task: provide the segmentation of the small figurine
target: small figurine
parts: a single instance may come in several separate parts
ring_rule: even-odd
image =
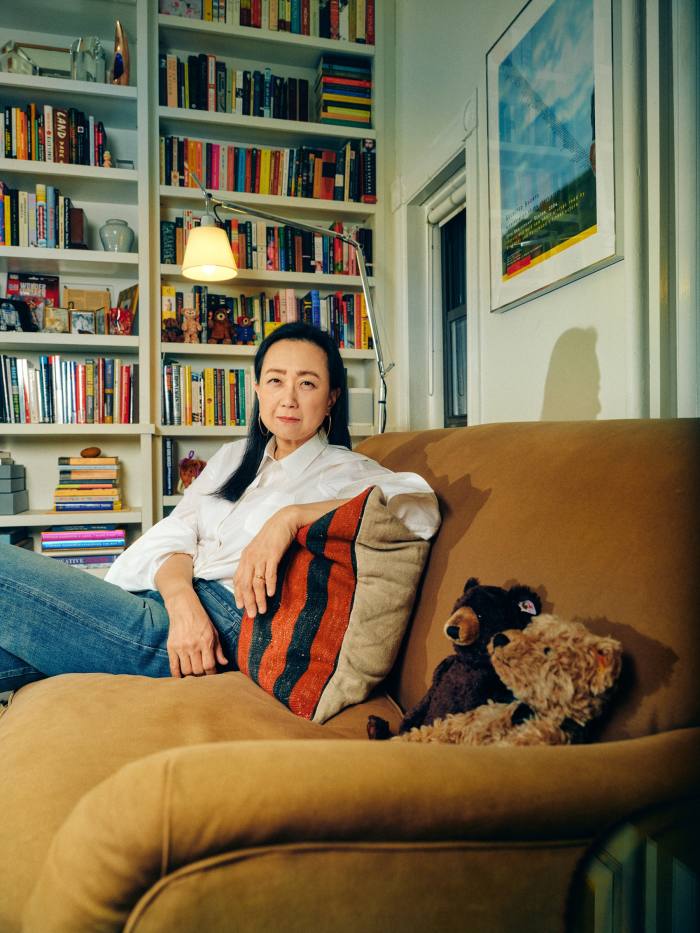
[[[130,72],[129,63],[129,51],[126,33],[120,21],[116,19],[115,28],[114,55],[113,59],[112,76],[112,84],[117,85],[128,85]]]
[[[22,327],[17,307],[11,301],[0,301],[0,331],[21,331]]]
[[[182,493],[202,471],[206,466],[206,461],[195,458],[195,450],[190,450],[187,456],[179,461],[179,480],[177,489],[178,493]]]
[[[105,150],[103,154],[103,167],[108,168],[112,168],[112,156],[110,150]]]
[[[255,342],[255,333],[252,319],[246,316],[238,316],[236,323],[236,343],[244,345],[253,345]]]

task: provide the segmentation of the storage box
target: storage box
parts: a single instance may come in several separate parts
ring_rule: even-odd
[[[20,491],[5,493],[0,493],[0,515],[5,515],[16,514],[28,510],[28,494],[26,489]]]
[[[23,476],[17,476],[19,477],[7,478],[0,478],[0,494],[19,491],[25,488],[25,480]]]
[[[23,465],[15,464],[0,464],[0,480],[3,480],[21,478],[24,482],[25,474],[25,468]]]
[[[354,425],[359,424],[373,424],[374,420],[374,413],[373,390],[369,388],[350,388],[348,391],[349,405],[349,422]]]
[[[18,527],[16,528],[0,528],[0,544],[15,544],[29,537],[29,531],[27,527]]]

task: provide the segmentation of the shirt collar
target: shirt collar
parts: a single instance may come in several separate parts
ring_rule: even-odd
[[[267,460],[278,464],[289,478],[294,479],[300,477],[311,464],[329,445],[325,433],[321,430],[291,454],[279,461],[275,461],[273,455],[276,442],[274,437],[270,438],[265,448],[263,462]]]

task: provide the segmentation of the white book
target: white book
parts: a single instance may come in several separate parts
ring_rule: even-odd
[[[51,105],[44,105],[43,111],[44,113],[44,135],[45,161],[50,162],[54,162],[54,139],[53,116],[53,109]]]
[[[258,246],[257,253],[257,269],[260,271],[265,271],[267,266],[267,226],[265,221],[257,221],[257,242]]]
[[[93,167],[95,164],[95,129],[94,116],[89,114],[89,164]]]
[[[344,5],[340,5],[339,18],[339,30],[340,40],[349,41],[349,4]]]
[[[269,2],[272,0],[262,0],[261,17],[261,28],[264,30],[270,30]]]
[[[18,423],[27,423],[27,415],[25,401],[25,373],[26,359],[18,358],[16,364],[19,408],[19,414]]]
[[[29,244],[29,225],[27,195],[27,191],[19,190],[18,195],[19,234],[19,247],[27,247]]]
[[[39,400],[39,384],[40,374],[36,371],[31,363],[28,363],[28,369],[27,376],[30,416],[29,420],[33,423],[41,423],[41,418]]]
[[[312,36],[319,37],[320,33],[320,0],[310,0],[310,35]]]
[[[34,192],[27,192],[27,199],[28,227],[28,246],[37,246],[36,204],[36,196]]]
[[[243,69],[237,69],[236,74],[235,108],[235,113],[239,115],[243,114]]]

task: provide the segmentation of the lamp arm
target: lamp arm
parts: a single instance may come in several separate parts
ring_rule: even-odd
[[[239,206],[233,202],[215,197],[203,187],[195,175],[195,179],[204,193],[207,201],[207,205],[213,205],[213,214],[221,221],[216,209],[221,208],[238,215],[251,216],[303,230],[321,235],[328,239],[339,239],[345,242],[355,250],[360,278],[373,342],[374,352],[380,380],[378,396],[379,416],[379,433],[384,433],[386,425],[386,404],[387,390],[385,376],[394,367],[394,363],[385,364],[378,329],[362,247],[355,239],[346,234],[330,230],[325,227],[307,222],[294,220],[262,210],[257,207]]]

